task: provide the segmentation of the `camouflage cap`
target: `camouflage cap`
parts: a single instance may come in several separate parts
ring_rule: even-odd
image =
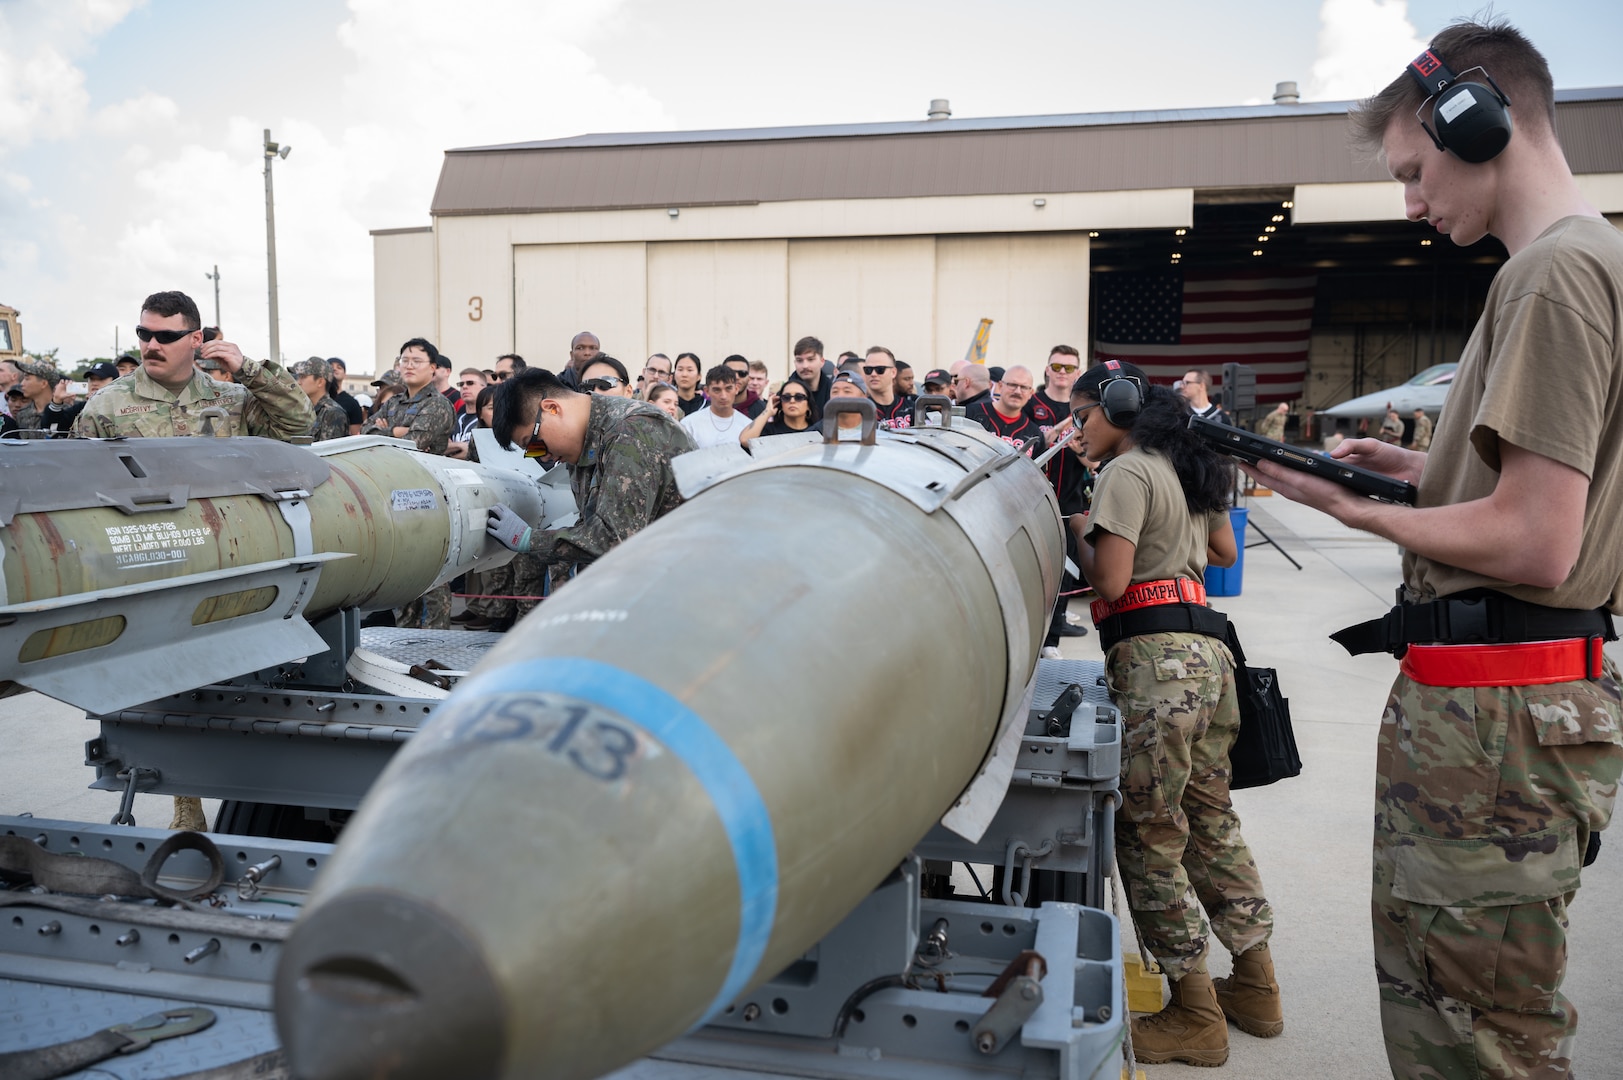
[[[386,386],[401,390],[407,389],[403,378],[398,371],[390,370],[385,372],[377,379],[372,382],[372,386]]]
[[[215,371],[222,370],[220,363],[215,359],[204,357],[199,355],[194,358],[194,365],[206,371]]]
[[[63,377],[54,364],[46,361],[30,360],[17,360],[13,362],[21,373],[45,379],[54,385],[58,381]]]
[[[296,378],[307,376],[315,376],[325,383],[332,378],[330,366],[323,358],[313,356],[303,361],[296,363],[292,368],[292,375]]]

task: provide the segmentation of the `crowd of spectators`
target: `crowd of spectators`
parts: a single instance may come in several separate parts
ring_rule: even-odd
[[[1055,345],[1038,375],[1022,364],[1004,369],[961,361],[916,375],[913,366],[882,345],[842,353],[831,362],[820,339],[809,335],[795,342],[789,376],[775,385],[764,361],[734,354],[709,367],[692,351],[650,354],[636,376],[589,331],[575,335],[557,375],[562,383],[581,392],[636,398],[665,411],[700,448],[819,429],[832,401],[865,399],[872,404],[878,425],[895,430],[912,426],[920,395],[943,398],[985,429],[1034,456],[1069,430],[1069,392],[1081,365],[1075,347]],[[502,354],[487,366],[459,366],[425,338],[412,338],[400,346],[395,363],[371,382],[372,394],[356,397],[343,387],[349,370],[341,358],[312,356],[284,370],[268,361],[261,364],[270,376],[298,386],[315,420],[299,441],[322,441],[361,433],[411,440],[422,452],[478,461],[475,431],[491,426],[500,384],[529,366],[519,354]],[[0,407],[0,431],[38,431],[42,437],[71,434],[88,400],[121,378],[134,379],[140,356],[92,364],[82,384],[71,382],[46,361],[0,362],[0,392],[10,390],[9,407]],[[459,582],[468,603],[453,619],[451,591],[443,586],[393,616],[398,625],[506,629],[550,590],[549,571],[519,555],[509,566]],[[1090,465],[1069,449],[1053,456],[1045,468],[1067,516],[1086,508]],[[197,350],[196,366],[212,378],[230,383],[234,371]],[[837,410],[839,438],[857,437],[863,418],[855,410]],[[940,423],[934,411],[925,422]]]

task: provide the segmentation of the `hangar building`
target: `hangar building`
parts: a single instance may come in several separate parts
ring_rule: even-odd
[[[1491,238],[1464,250],[1403,216],[1401,191],[1375,159],[1349,147],[1346,102],[1301,103],[1284,83],[1273,104],[1242,107],[955,120],[935,101],[930,119],[917,122],[601,135],[447,151],[426,227],[374,231],[377,370],[388,368],[400,340],[428,335],[457,362],[487,366],[510,350],[544,366],[561,366],[574,333],[589,329],[636,374],[648,353],[694,351],[709,367],[731,352],[764,360],[776,378],[788,372],[791,343],[809,333],[823,339],[830,356],[880,343],[920,371],[961,358],[980,319],[993,319],[987,363],[1040,365],[1055,342],[1074,344],[1085,356],[1130,330],[1104,326],[1142,280],[1172,299],[1171,334],[1176,338],[1178,289],[1187,305],[1195,282],[1256,281],[1292,286],[1302,340],[1291,345],[1230,343],[1201,366],[1297,354],[1259,387],[1266,395],[1321,407],[1408,377],[1431,364],[1456,359],[1504,251]],[[1623,225],[1623,87],[1557,92],[1558,131],[1585,195]]]

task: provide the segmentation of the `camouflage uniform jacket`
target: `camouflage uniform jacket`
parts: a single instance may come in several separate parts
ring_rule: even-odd
[[[39,430],[47,426],[43,414],[35,408],[32,402],[26,400],[14,410],[13,415],[18,430],[24,431]]]
[[[314,439],[318,442],[347,436],[349,427],[347,413],[331,396],[323,395],[313,406],[315,414]]]
[[[532,542],[531,553],[546,562],[590,562],[681,503],[670,460],[695,447],[684,428],[656,407],[629,399],[594,393],[585,441],[579,461],[570,467],[572,490],[581,514],[579,524],[539,534]]]
[[[443,455],[446,451],[450,435],[455,425],[455,413],[449,402],[430,383],[411,396],[399,391],[391,395],[363,430],[363,434],[380,434],[392,436],[394,427],[409,428],[409,436],[422,452]]]
[[[310,435],[315,417],[307,396],[278,363],[245,358],[232,383],[217,382],[199,368],[177,395],[164,388],[140,368],[103,388],[89,399],[74,425],[74,435],[87,438],[196,436],[206,434],[221,436],[250,435],[285,441]],[[204,410],[222,409],[225,418],[203,417]]]

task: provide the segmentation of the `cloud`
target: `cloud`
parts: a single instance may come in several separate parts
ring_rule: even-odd
[[[134,137],[148,130],[172,131],[179,122],[180,111],[178,105],[169,97],[149,92],[97,110],[91,120],[91,126],[96,133],[113,137]]]
[[[425,223],[445,150],[452,147],[560,136],[585,131],[670,127],[670,119],[650,92],[630,77],[601,70],[589,50],[615,23],[622,0],[468,0],[451,12],[438,0],[350,0],[347,16],[331,27],[350,62],[312,66],[300,74],[319,106],[281,105],[282,113],[267,112],[275,140],[294,149],[274,166],[281,347],[285,356],[346,355],[361,372],[373,363],[372,229]],[[0,188],[0,218],[16,222],[16,239],[28,239],[30,344],[62,346],[65,357],[107,354],[115,326],[132,326],[139,298],[159,289],[181,288],[213,319],[212,285],[204,275],[219,266],[224,330],[251,355],[264,356],[268,346],[262,117],[201,120],[196,102],[149,93],[106,104],[86,99],[84,76],[73,63],[133,8],[129,0],[88,0],[58,5],[41,1],[0,7],[0,35],[18,23],[27,42],[0,45],[43,65],[24,77],[0,55],[0,140],[78,139],[77,150],[109,165],[78,173],[69,187],[23,169],[6,172]],[[32,180],[33,191],[52,195],[46,211],[24,215],[17,200]],[[141,137],[155,124],[176,135],[157,152]],[[20,265],[20,248],[0,261],[9,271]],[[432,332],[434,313],[424,311],[424,330]]]
[[[1364,98],[1379,91],[1403,71],[1405,66],[1426,47],[1408,17],[1407,0],[1325,0],[1321,5],[1317,55],[1305,96],[1314,100],[1343,100]]]
[[[19,149],[38,138],[66,138],[76,133],[83,119],[89,100],[83,72],[57,50],[46,48],[23,59],[18,56],[16,46],[0,51],[0,144]]]
[[[77,134],[89,106],[84,73],[73,60],[92,40],[115,25],[140,3],[136,0],[21,0],[0,7],[0,152],[18,149],[37,139],[61,140]]]

